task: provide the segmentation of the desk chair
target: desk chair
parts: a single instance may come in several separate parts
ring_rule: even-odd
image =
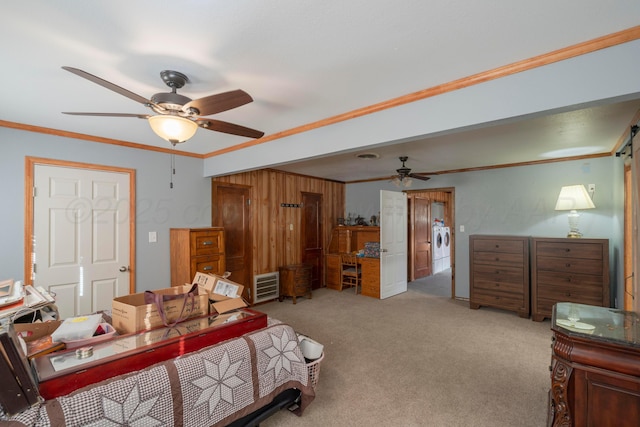
[[[356,254],[345,253],[341,255],[341,284],[340,288],[341,292],[345,287],[355,287],[355,293],[358,294],[358,286],[361,286],[361,271],[358,264]]]

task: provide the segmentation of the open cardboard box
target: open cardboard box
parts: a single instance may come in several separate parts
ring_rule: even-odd
[[[197,272],[192,283],[197,283],[200,289],[204,290],[208,293],[210,302],[211,309],[220,314],[225,313],[240,308],[247,307],[246,303],[242,298],[244,286],[240,284],[223,277],[216,275]]]
[[[114,298],[112,302],[112,324],[119,334],[131,333],[163,326],[163,321],[155,305],[147,303],[143,292]],[[183,314],[187,318],[205,315],[209,313],[208,299],[207,294],[194,296],[193,302],[190,298],[185,302],[181,299],[165,301],[163,305],[165,314],[168,322],[174,322],[185,308]],[[152,292],[156,293],[171,295],[183,294],[189,291],[192,285],[176,286],[169,288],[157,289]]]

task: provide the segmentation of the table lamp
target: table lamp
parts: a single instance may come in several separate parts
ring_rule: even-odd
[[[578,238],[582,237],[582,233],[580,233],[578,229],[579,215],[578,210],[595,208],[595,207],[584,185],[562,186],[555,208],[555,210],[569,210],[568,218],[570,230],[567,236],[569,238]]]

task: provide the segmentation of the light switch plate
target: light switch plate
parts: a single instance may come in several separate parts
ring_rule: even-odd
[[[157,242],[157,232],[153,231],[152,231],[150,232],[149,233],[149,243],[153,243]]]

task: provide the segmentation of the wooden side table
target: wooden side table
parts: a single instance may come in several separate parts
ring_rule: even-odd
[[[285,297],[292,297],[293,304],[296,304],[296,298],[300,296],[307,296],[310,300],[312,297],[311,278],[312,266],[308,264],[293,264],[279,267],[280,287],[279,301],[282,302]]]

